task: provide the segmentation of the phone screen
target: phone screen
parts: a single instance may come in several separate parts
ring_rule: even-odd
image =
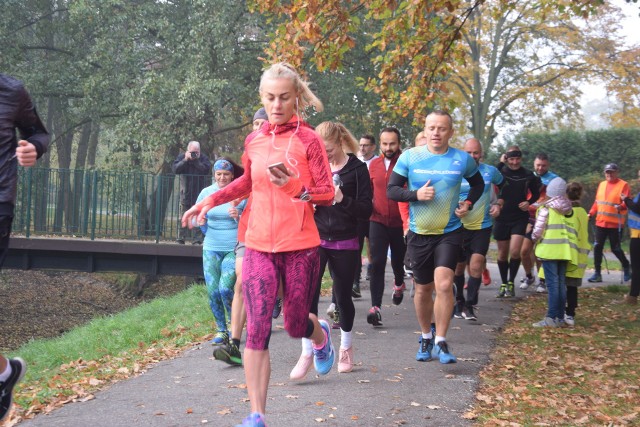
[[[288,173],[287,169],[284,164],[285,163],[279,162],[268,166],[269,169],[271,170],[278,169],[285,174],[288,175]]]

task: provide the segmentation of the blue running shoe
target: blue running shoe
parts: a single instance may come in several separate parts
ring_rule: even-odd
[[[229,336],[228,331],[220,331],[215,334],[214,338],[210,341],[213,345],[227,345],[229,341]]]
[[[236,427],[266,427],[266,424],[263,415],[255,411],[245,418],[241,424],[236,425]]]
[[[424,338],[421,336],[419,339],[420,346],[417,352],[416,357],[416,361],[428,361],[432,359],[431,352],[433,348],[432,339]]]
[[[624,267],[624,281],[626,282],[631,280],[631,272],[630,267],[626,267],[625,269]]]
[[[436,353],[439,357],[440,363],[445,364],[454,363],[458,362],[457,361],[456,357],[450,353],[446,342],[442,341],[435,345],[435,349]]]
[[[326,335],[327,339],[325,346],[318,350],[313,349],[314,357],[314,367],[320,375],[326,375],[331,369],[335,360],[335,351],[332,343],[329,323],[324,320],[319,320],[319,322]]]

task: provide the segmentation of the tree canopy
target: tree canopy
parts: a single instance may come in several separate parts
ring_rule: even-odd
[[[52,159],[59,168],[86,168],[102,160],[118,166],[166,173],[168,165],[189,140],[199,140],[208,154],[240,154],[253,112],[259,107],[258,82],[263,66],[273,61],[288,61],[307,74],[326,109],[309,120],[316,124],[323,120],[341,120],[356,134],[377,133],[382,126],[396,125],[403,131],[404,143],[410,145],[427,111],[435,107],[453,110],[464,134],[468,122],[475,135],[489,142],[498,121],[534,124],[542,129],[558,127],[558,115],[569,125],[578,125],[576,86],[580,79],[602,79],[623,107],[609,118],[616,125],[634,126],[638,116],[638,49],[621,49],[615,37],[616,11],[601,0],[548,0],[526,1],[439,0],[429,1],[391,0],[290,0],[251,0],[233,3],[216,0],[135,1],[109,0],[6,0],[0,18],[1,70],[25,81],[52,133],[54,143],[45,163]]]

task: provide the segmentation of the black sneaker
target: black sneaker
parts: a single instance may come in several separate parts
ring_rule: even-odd
[[[0,421],[6,417],[10,410],[12,402],[12,394],[14,386],[23,378],[26,371],[26,363],[20,358],[9,359],[8,362],[12,370],[12,371],[9,377],[6,381],[0,383]]]
[[[402,303],[405,289],[406,289],[406,285],[403,283],[400,285],[394,285],[393,288],[392,301],[394,305],[399,305]]]
[[[282,310],[282,299],[277,297],[276,302],[272,313],[272,317],[273,319],[277,319],[280,315]]]
[[[242,366],[242,357],[239,349],[232,341],[226,346],[216,348],[213,352],[213,357],[217,360],[219,360],[233,366]]]
[[[382,325],[381,318],[381,313],[379,307],[373,306],[375,307],[371,307],[368,313],[367,317],[367,321],[368,323],[373,325],[374,326],[378,326]]]
[[[337,305],[334,311],[334,315],[331,327],[333,328],[331,329],[339,329],[341,328],[340,317],[340,313],[338,308]]]
[[[356,282],[356,283],[353,284],[352,289],[352,297],[355,298],[361,298],[360,284]]]
[[[477,321],[477,318],[474,312],[473,306],[468,306],[466,307],[465,307],[462,313],[462,317],[467,320]]]
[[[174,241],[178,244],[180,244],[184,245],[185,243],[184,239],[176,239],[176,241]]]
[[[462,319],[464,318],[463,315],[464,306],[462,302],[456,302],[456,303],[454,306],[453,317],[457,319]]]

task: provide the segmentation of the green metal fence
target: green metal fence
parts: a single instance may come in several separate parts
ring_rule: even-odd
[[[84,237],[92,239],[104,238],[150,240],[158,242],[177,239],[180,208],[180,178],[174,175],[156,175],[140,172],[30,168],[20,168],[15,214],[13,225],[13,234],[34,235],[46,235]]]

